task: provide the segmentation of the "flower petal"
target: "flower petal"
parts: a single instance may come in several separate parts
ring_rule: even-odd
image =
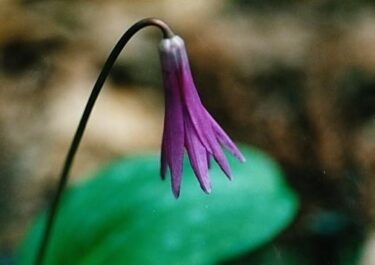
[[[166,99],[165,122],[162,142],[161,167],[161,175],[164,179],[168,167],[172,178],[172,189],[175,196],[179,196],[181,181],[184,147],[186,148],[194,172],[197,177],[201,187],[206,193],[210,192],[211,188],[210,180],[208,174],[211,158],[212,156],[230,180],[231,178],[230,168],[221,146],[225,146],[235,157],[241,161],[245,160],[242,154],[224,131],[211,116],[204,107],[200,99],[193,80],[184,42],[181,38],[176,36],[162,40],[160,47],[160,54],[162,66],[164,86],[166,91]]]
[[[165,158],[170,170],[171,175],[172,187],[173,192],[176,198],[179,196],[180,187],[182,171],[183,160],[184,146],[184,135],[183,118],[181,105],[177,102],[172,100],[166,110],[166,114],[167,120],[165,124],[164,137],[164,152]]]
[[[213,152],[209,143],[206,138],[207,138],[207,133],[210,135],[214,135],[210,123],[207,119],[207,117],[204,112],[204,109],[192,78],[189,62],[183,42],[181,38],[181,46],[182,48],[177,51],[176,55],[180,65],[179,74],[179,81],[182,93],[183,100],[186,109],[190,117],[192,123],[195,129],[200,140],[207,150],[211,153]]]
[[[208,113],[205,109],[201,102],[192,77],[188,58],[186,53],[186,49],[183,45],[183,40],[180,46],[184,47],[176,51],[177,61],[181,64],[180,68],[179,79],[183,101],[192,123],[197,133],[197,135],[208,152],[212,154],[215,159],[228,178],[231,179],[230,167],[221,149],[221,147],[217,140],[217,138],[212,126]]]
[[[247,160],[245,158],[240,151],[221,127],[220,126],[206,110],[208,116],[210,120],[214,131],[220,143],[226,147],[228,151],[230,151],[239,161],[244,162]]]
[[[207,160],[208,156],[205,148],[197,136],[194,128],[188,115],[185,119],[185,145],[189,157],[190,163],[203,191],[207,193],[211,193],[211,185],[210,180],[208,174],[208,164]]]
[[[169,167],[171,175],[172,190],[176,198],[179,196],[181,180],[184,149],[184,125],[181,93],[180,93],[178,77],[177,75],[178,69],[175,59],[173,55],[160,52],[161,58],[163,75],[163,79],[165,90],[165,119],[162,145],[163,153],[162,159],[166,162]],[[163,172],[163,163],[161,166],[161,171],[165,174],[165,171]]]
[[[210,144],[212,148],[213,152],[212,154],[215,160],[228,178],[229,179],[231,180],[232,179],[231,175],[231,171],[227,160],[218,142],[217,142],[215,138],[214,140],[210,139]]]

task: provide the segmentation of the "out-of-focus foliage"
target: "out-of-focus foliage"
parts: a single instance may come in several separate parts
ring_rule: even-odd
[[[340,99],[343,103],[342,111],[345,115],[347,121],[353,121],[358,124],[362,124],[366,121],[370,120],[373,116],[375,112],[375,76],[359,69],[355,68],[348,70],[340,85],[341,91]]]
[[[246,260],[246,264],[259,265],[298,265],[303,264],[305,265],[320,264],[322,260],[326,260],[333,261],[335,265],[355,265],[359,264],[360,258],[363,253],[363,236],[352,230],[352,234],[343,233],[338,236],[318,236],[316,233],[314,236],[306,237],[296,237],[293,243],[287,239],[279,240],[266,245],[249,255]],[[241,260],[239,261],[232,261],[222,265],[232,265],[243,264]],[[325,248],[326,251],[322,251],[316,246],[320,244],[320,248]],[[339,248],[339,252],[335,250]]]
[[[307,265],[318,264],[320,260],[324,259],[327,260],[333,260],[335,265],[357,265],[359,260],[363,243],[362,239],[356,235],[344,235],[340,238],[341,242],[333,241],[329,238],[324,238],[312,237],[307,240],[304,238],[300,238],[299,244],[291,244],[288,241],[272,243],[268,244],[250,255],[246,260],[246,264],[259,265],[298,265],[302,264]],[[341,250],[339,253],[331,252],[327,251],[328,257],[320,256],[320,252],[313,249],[320,239],[321,247],[326,247],[330,249],[332,245],[339,245]],[[231,261],[222,265],[232,265],[243,264],[242,261]],[[329,242],[333,244],[330,246],[325,244]]]
[[[296,213],[298,202],[296,195],[286,184],[282,173],[276,163],[269,157],[257,149],[241,148],[247,162],[243,164],[230,160],[235,179],[231,183],[226,179],[217,166],[213,166],[210,172],[213,183],[212,195],[205,195],[200,189],[186,160],[185,164],[181,198],[176,201],[173,197],[168,183],[161,183],[158,177],[159,161],[158,156],[147,156],[123,159],[113,163],[95,175],[93,179],[71,188],[64,197],[45,264],[171,264],[214,264],[248,252],[271,240],[292,221]],[[44,220],[40,217],[27,237],[19,253],[18,260],[19,265],[31,264]]]
[[[268,9],[270,10],[282,8],[287,10],[294,7],[303,6],[310,8],[310,7],[314,8],[318,11],[322,11],[326,14],[330,14],[342,11],[352,12],[361,7],[367,4],[372,4],[373,6],[374,2],[370,0],[360,0],[356,1],[350,0],[328,0],[308,1],[286,0],[268,0],[264,1],[260,0],[232,0],[233,6],[238,6],[242,8],[261,9]]]

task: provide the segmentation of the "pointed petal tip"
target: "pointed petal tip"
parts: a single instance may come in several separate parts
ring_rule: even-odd
[[[233,156],[240,162],[242,163],[246,162],[246,159],[243,155],[238,149],[236,152],[232,152]]]
[[[209,180],[207,181],[209,182],[204,182],[203,184],[200,180],[200,186],[203,191],[207,194],[210,194],[212,189],[211,188],[211,184]]]
[[[172,181],[171,183],[172,187],[172,191],[175,198],[178,199],[180,195],[180,189],[181,179],[179,177],[177,178],[174,176],[172,176]]]
[[[227,165],[227,161],[225,164],[218,163],[221,169],[229,180],[233,179],[232,178],[231,170],[228,164]]]
[[[176,200],[177,199],[178,199],[180,195],[180,190],[173,190],[173,194]]]
[[[180,189],[181,185],[180,187],[181,180],[178,178],[174,178],[174,176],[172,176],[171,184],[172,188],[172,192],[175,198],[178,199],[178,198],[180,194]]]
[[[211,187],[209,187],[203,188],[202,186],[202,190],[206,193],[204,194],[208,194],[207,195],[211,193],[212,189],[211,191]]]
[[[226,176],[229,181],[232,181],[233,177],[232,179],[232,175],[230,171],[224,171],[225,176]]]
[[[161,160],[161,164],[159,173],[161,180],[165,180],[167,171],[167,165],[163,158]]]

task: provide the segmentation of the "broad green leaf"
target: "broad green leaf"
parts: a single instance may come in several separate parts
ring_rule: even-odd
[[[144,265],[155,264],[204,265],[213,264],[247,252],[269,241],[282,231],[294,218],[298,204],[296,196],[285,182],[282,173],[276,163],[261,151],[243,147],[242,151],[247,160],[247,163],[239,163],[228,156],[232,169],[234,180],[229,182],[215,164],[210,171],[213,189],[210,195],[204,194],[200,189],[195,177],[186,160],[184,170],[181,194],[177,201],[172,195],[169,180],[162,182],[159,177],[159,157],[153,155],[123,159],[113,163],[102,170],[89,180],[75,185],[65,193],[45,262],[46,265],[71,264],[87,265],[104,264],[119,264]],[[40,217],[31,230],[19,251],[18,265],[28,265],[33,260],[43,224],[44,218]]]

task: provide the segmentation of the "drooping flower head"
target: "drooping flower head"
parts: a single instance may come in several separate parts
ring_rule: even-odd
[[[163,39],[160,45],[160,55],[165,93],[165,116],[161,152],[161,176],[164,180],[168,167],[171,175],[172,191],[176,198],[179,196],[180,190],[183,162],[184,150],[186,149],[192,168],[198,180],[203,191],[207,193],[211,192],[211,186],[208,171],[210,164],[210,159],[214,159],[229,179],[231,179],[231,172],[226,158],[222,150],[221,146],[225,146],[239,161],[245,161],[245,159],[239,150],[223,130],[211,116],[202,104],[193,81],[184,42],[180,37],[176,35],[172,37]]]

